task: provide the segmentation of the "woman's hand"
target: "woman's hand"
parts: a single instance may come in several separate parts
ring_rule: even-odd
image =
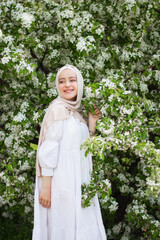
[[[42,188],[40,193],[39,202],[43,207],[48,208],[51,206],[51,189],[43,188]]]
[[[39,202],[43,207],[48,208],[51,206],[51,177],[49,176],[42,176],[42,187],[39,198]]]
[[[94,116],[90,111],[89,114],[90,122],[94,121],[92,122],[96,123],[96,121],[100,119],[101,115],[100,111],[99,110],[94,103],[94,111],[95,109]]]
[[[98,119],[99,121],[99,119],[101,115],[101,114],[98,108],[94,105],[94,110],[95,108],[94,116],[90,111],[89,114],[88,118],[89,122],[89,131],[93,133],[94,134],[96,127],[96,123]]]

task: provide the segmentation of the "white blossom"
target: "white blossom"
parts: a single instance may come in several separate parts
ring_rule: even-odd
[[[22,164],[21,168],[22,172],[24,170],[27,170],[31,168],[29,165],[27,161],[26,161]]]
[[[155,78],[159,83],[160,81],[160,71],[156,70],[155,73]]]
[[[107,185],[107,188],[110,188],[111,186],[111,184],[109,180],[107,179],[106,179],[102,181],[106,184],[104,185]]]
[[[94,46],[95,40],[93,36],[88,36],[85,38],[82,37],[78,38],[78,41],[76,45],[77,50],[83,51],[84,50],[88,51],[88,53],[91,49],[92,51],[92,48],[96,49],[95,44]]]
[[[25,211],[24,209],[25,213],[28,213],[32,211],[32,208],[27,206],[25,206]]]
[[[148,88],[147,84],[143,83],[140,83],[140,88],[142,92],[148,92]]]
[[[3,141],[5,137],[5,133],[2,131],[0,131],[0,141]]]
[[[87,98],[95,96],[94,95],[94,93],[92,93],[92,89],[89,87],[85,87],[85,91],[86,95]]]
[[[20,176],[16,178],[21,182],[25,181],[25,178],[23,176]]]
[[[102,83],[104,83],[104,86],[110,88],[108,89],[115,88],[116,88],[116,84],[111,81],[111,77],[109,77],[105,79],[102,79]]]
[[[68,18],[66,19],[73,18],[74,13],[73,12],[72,10],[66,9],[60,12],[60,16],[63,18]]]
[[[130,106],[132,107],[129,109],[124,108],[126,107],[121,106],[120,108],[120,112],[124,114],[131,114],[134,110],[134,106]]]
[[[0,30],[0,39],[2,39],[3,33],[1,29]]]
[[[9,56],[3,56],[5,57],[1,58],[2,64],[6,64],[10,61],[11,57]]]
[[[34,112],[33,119],[33,121],[37,121],[39,117],[39,113],[38,112]]]
[[[127,3],[126,9],[129,10],[136,4],[136,1],[134,0],[125,0],[126,5]]]
[[[6,212],[3,212],[2,215],[3,217],[8,218],[9,216],[10,215]]]
[[[6,36],[3,38],[3,41],[7,44],[8,42],[8,46],[12,45],[12,44],[14,40],[14,38],[10,35]]]
[[[79,38],[78,41],[77,45],[76,43],[77,50],[84,51],[82,50],[87,50],[87,48],[86,43],[84,38]]]
[[[57,95],[57,91],[54,87],[53,89],[48,89],[47,92],[48,97],[58,96]]]
[[[121,229],[122,225],[121,221],[119,224],[115,225],[114,226],[112,229],[114,234],[118,235]]]
[[[14,139],[13,135],[8,135],[10,136],[6,137],[4,142],[6,146],[7,147],[11,147],[12,146],[13,140]]]
[[[116,211],[118,208],[118,203],[115,201],[113,201],[111,205],[108,207],[111,212],[114,211]]]
[[[22,113],[20,112],[15,116],[14,116],[13,120],[17,122],[23,122],[21,121],[26,120],[26,116]]]
[[[51,58],[58,57],[60,54],[57,49],[54,49],[51,53],[50,57],[51,55]]]
[[[29,103],[27,102],[23,102],[20,108],[23,114],[24,113],[26,112],[28,107],[29,107]]]
[[[30,28],[33,21],[35,21],[35,19],[33,15],[29,13],[25,12],[24,13],[23,12],[21,16],[22,22],[22,23],[26,28]]]

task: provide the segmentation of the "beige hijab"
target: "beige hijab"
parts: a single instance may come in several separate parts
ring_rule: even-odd
[[[83,94],[83,78],[79,70],[75,67],[71,65],[67,64],[66,65],[60,68],[57,73],[56,78],[56,87],[58,91],[58,97],[51,102],[47,110],[42,122],[39,139],[37,152],[36,161],[36,175],[38,176],[42,176],[41,173],[41,168],[39,163],[38,154],[40,146],[45,139],[45,136],[49,127],[54,121],[67,119],[72,116],[73,116],[86,124],[87,124],[82,114],[81,105],[81,101]],[[59,90],[58,80],[59,74],[65,69],[70,69],[76,73],[78,84],[78,92],[77,97],[75,101],[68,100],[62,97],[62,96]]]

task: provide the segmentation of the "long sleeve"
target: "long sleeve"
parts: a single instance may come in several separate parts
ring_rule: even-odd
[[[41,145],[39,151],[38,155],[39,157],[39,163],[41,167],[42,171],[42,176],[53,176],[54,172],[54,170],[53,170],[57,165],[58,157],[59,145],[59,141],[62,135],[62,120],[58,120],[60,121],[54,121],[50,126],[48,129],[45,139]]]

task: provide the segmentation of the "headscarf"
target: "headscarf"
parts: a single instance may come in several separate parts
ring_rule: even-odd
[[[86,122],[83,117],[81,107],[81,101],[83,94],[83,78],[80,71],[75,67],[71,65],[67,64],[66,65],[60,68],[57,73],[56,80],[56,87],[58,91],[59,96],[54,101],[54,103],[63,105],[64,106],[69,109],[69,110],[73,112],[74,117],[79,119],[81,121],[85,123],[87,123]],[[66,69],[70,69],[74,72],[76,73],[78,84],[78,92],[77,97],[75,101],[71,101],[64,98],[63,97],[60,92],[59,90],[58,79],[59,76],[62,71]]]
[[[81,100],[83,95],[83,78],[79,70],[74,66],[67,64],[66,65],[60,68],[57,73],[56,78],[56,86],[59,96],[51,102],[47,110],[42,122],[40,133],[38,145],[36,160],[36,174],[37,176],[41,176],[41,168],[39,162],[38,154],[40,146],[45,139],[45,136],[50,125],[55,121],[60,120],[64,120],[70,118],[73,114],[73,116],[86,124],[87,124],[82,114],[81,104]],[[61,72],[66,69],[70,69],[74,72],[76,73],[78,84],[78,92],[77,97],[75,101],[68,100],[64,98],[63,97],[59,91],[58,78]]]

